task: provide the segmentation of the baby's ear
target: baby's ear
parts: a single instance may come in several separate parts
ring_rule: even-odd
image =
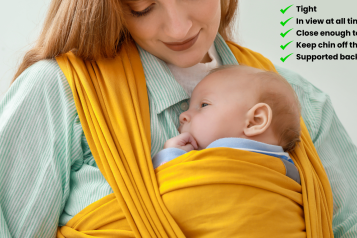
[[[272,119],[272,111],[269,105],[265,103],[259,103],[254,106],[248,111],[246,121],[246,125],[244,129],[244,134],[248,137],[256,136],[261,134],[265,132],[269,127],[271,123]]]

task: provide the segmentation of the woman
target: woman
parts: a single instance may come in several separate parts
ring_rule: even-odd
[[[28,52],[15,77],[16,79],[0,105],[0,156],[2,160],[1,177],[1,237],[47,237],[54,236],[58,225],[63,226],[84,208],[109,194],[114,192],[98,168],[88,144],[67,79],[58,64],[53,58],[72,50],[80,57],[87,60],[96,60],[101,57],[113,58],[124,41],[132,37],[138,46],[147,82],[150,109],[151,133],[151,156],[157,153],[167,139],[177,134],[178,115],[187,109],[190,90],[204,77],[208,70],[222,64],[235,63],[228,47],[217,33],[225,39],[230,39],[230,24],[237,8],[236,1],[205,0],[201,1],[102,1],[62,1],[54,0],[51,5],[44,29],[35,47]],[[357,190],[356,186],[357,178],[353,173],[356,166],[357,151],[338,120],[326,95],[297,75],[284,69],[275,68],[290,82],[298,94],[302,107],[302,115],[329,178],[334,197],[334,233],[336,237],[357,235],[356,221],[357,205],[353,195]],[[196,66],[187,70],[181,68]]]

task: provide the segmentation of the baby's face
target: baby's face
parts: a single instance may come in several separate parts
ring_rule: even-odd
[[[248,73],[233,68],[219,71],[209,75],[200,82],[194,90],[190,102],[190,106],[188,110],[180,115],[180,133],[187,132],[191,133],[197,142],[199,149],[204,149],[211,143],[218,139],[228,137],[236,137],[245,138],[243,131],[244,127],[250,122],[247,119],[247,112],[257,103],[258,97],[258,93],[252,79],[252,76]]]

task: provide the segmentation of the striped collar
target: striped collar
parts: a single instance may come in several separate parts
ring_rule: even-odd
[[[159,114],[168,108],[185,99],[189,99],[189,97],[182,87],[175,79],[168,67],[166,63],[162,60],[149,53],[137,45],[145,74],[148,93],[149,99],[153,101],[155,105],[156,113]],[[238,64],[234,56],[226,43],[222,37],[218,33],[217,35],[214,44],[218,53],[221,58],[223,65],[233,64],[237,65]]]

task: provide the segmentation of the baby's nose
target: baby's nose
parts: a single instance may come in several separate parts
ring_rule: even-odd
[[[184,122],[189,122],[190,120],[189,114],[186,112],[188,111],[181,113],[180,117],[179,115],[179,120],[181,124],[186,123]]]

